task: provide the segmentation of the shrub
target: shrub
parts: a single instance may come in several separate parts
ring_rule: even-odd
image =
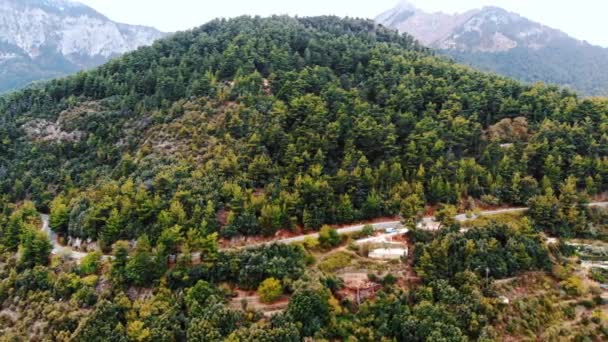
[[[97,295],[95,290],[93,287],[85,286],[81,288],[75,293],[73,297],[79,304],[84,306],[86,307],[90,307],[94,306],[97,300]]]
[[[337,252],[330,255],[325,258],[319,265],[319,270],[326,272],[334,272],[340,269],[347,267],[351,262],[353,257],[350,253],[345,252],[341,251],[342,252]]]
[[[571,306],[566,306],[563,310],[565,316],[569,319],[574,319],[576,316],[575,308]]]
[[[596,323],[597,324],[601,324],[599,323],[604,322],[608,321],[608,316],[603,310],[599,309],[598,310],[594,310],[592,314],[592,321]]]
[[[587,309],[593,309],[591,308],[595,307],[595,302],[591,300],[582,300],[578,303]]]
[[[283,293],[283,289],[280,281],[274,278],[268,278],[262,282],[258,288],[258,293],[262,302],[267,303],[271,303],[277,300],[281,297]]]
[[[594,306],[598,306],[603,304],[604,302],[604,301],[601,295],[594,295],[592,301],[593,299]]]
[[[374,229],[372,225],[368,224],[366,224],[363,228],[361,232],[362,235],[367,237],[370,236],[374,234]]]
[[[319,248],[319,241],[317,238],[311,237],[306,237],[303,242],[304,247],[308,250],[315,250]]]
[[[89,275],[98,273],[100,267],[101,255],[99,252],[94,252],[86,255],[82,260],[79,270],[81,275]]]
[[[322,248],[329,248],[337,246],[341,243],[341,238],[337,230],[326,225],[321,228],[319,232],[319,236],[318,240]]]
[[[608,283],[608,270],[606,270],[599,268],[592,268],[591,271],[590,275],[591,279],[592,279],[600,283]]]
[[[393,275],[389,273],[382,279],[382,283],[384,286],[388,286],[393,285],[397,282],[397,278]]]
[[[567,279],[566,280],[561,282],[562,287],[563,287],[567,294],[574,296],[578,296],[582,295],[585,291],[584,285],[581,278],[574,276],[572,276]]]
[[[97,284],[99,280],[99,277],[95,275],[91,275],[81,279],[82,283],[86,286],[95,287]]]
[[[380,278],[375,274],[373,273],[369,273],[367,276],[369,281],[378,283],[380,282]]]
[[[491,206],[495,206],[500,204],[500,199],[497,198],[497,197],[490,195],[483,195],[481,198],[481,202],[485,205]]]
[[[355,242],[355,241],[350,240],[352,241],[349,241],[347,246],[348,250],[355,252],[357,252],[359,251],[359,247]]]

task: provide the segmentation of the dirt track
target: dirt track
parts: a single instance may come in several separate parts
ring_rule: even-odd
[[[78,261],[82,260],[87,254],[82,252],[74,251],[71,247],[67,247],[60,244],[56,235],[49,226],[49,215],[41,215],[42,223],[41,230],[47,234],[53,245],[52,253],[56,255],[65,254]],[[454,217],[456,221],[463,222],[475,219],[482,216],[489,216],[507,213],[524,212],[529,208],[506,208],[503,209],[483,211],[478,214],[469,217],[465,214],[459,214]],[[307,238],[319,238],[319,233],[314,233],[295,237],[274,240],[245,246],[246,248],[260,246],[275,243],[289,244],[297,242],[302,242]],[[369,224],[376,230],[385,230],[391,228],[404,229],[400,221],[388,221]],[[358,232],[364,228],[365,224],[360,224],[341,228],[337,230],[340,235]],[[426,217],[422,219],[423,227],[436,227],[437,225],[434,217]],[[591,207],[608,207],[608,202],[596,202],[588,204]]]

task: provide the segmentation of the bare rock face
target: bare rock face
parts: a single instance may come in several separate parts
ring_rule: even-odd
[[[79,141],[85,137],[86,133],[77,129],[69,128],[79,122],[86,122],[90,113],[95,113],[103,110],[102,106],[97,102],[91,101],[65,110],[60,113],[55,121],[51,121],[44,119],[37,119],[27,122],[22,127],[30,140],[59,143],[62,142],[72,142]]]
[[[423,44],[430,47],[439,44],[450,37],[456,29],[464,24],[476,14],[480,11],[476,10],[461,14],[448,14],[441,12],[433,13],[429,13],[419,10],[413,5],[406,1],[403,1],[395,7],[383,13],[376,18],[376,22],[409,34],[413,36]]]
[[[71,142],[80,140],[84,135],[84,133],[79,131],[64,131],[59,124],[42,119],[40,120],[34,120],[27,123],[23,127],[29,139],[38,141],[57,142]]]
[[[19,87],[33,81],[57,76],[100,65],[112,58],[149,44],[165,35],[165,34],[153,28],[116,23],[91,8],[79,3],[66,0],[0,0],[0,92]]]
[[[428,13],[415,8],[411,5],[398,4],[398,6],[382,14],[376,18],[377,22],[410,34],[427,46],[442,49],[469,50],[473,51],[494,52],[507,51],[520,46],[539,49],[567,36],[559,31],[531,21],[516,14],[497,7],[485,7],[481,9],[475,9],[464,13],[448,14],[440,12],[436,13]]]

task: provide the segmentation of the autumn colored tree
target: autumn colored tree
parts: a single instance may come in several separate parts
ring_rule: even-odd
[[[271,303],[279,299],[283,293],[283,288],[280,281],[274,278],[268,278],[261,283],[257,290],[261,301],[265,303]]]

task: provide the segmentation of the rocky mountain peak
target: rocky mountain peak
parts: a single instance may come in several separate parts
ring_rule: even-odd
[[[410,2],[406,0],[400,0],[394,8],[403,11],[416,11],[417,9],[417,7],[413,4]]]
[[[407,3],[401,8],[401,4],[379,16],[376,20],[383,24],[411,34],[424,44],[434,48],[493,52],[506,51],[521,46],[536,48],[544,46],[554,39],[564,36],[561,32],[531,21],[517,14],[496,6],[488,6],[481,9],[475,9],[464,13],[448,14],[440,12],[436,13],[428,13],[421,10],[411,11],[412,5]]]
[[[11,88],[18,87],[35,80],[58,76],[75,71],[100,65],[113,57],[149,44],[165,35],[154,28],[117,23],[84,4],[68,0],[0,0],[0,92]]]
[[[389,27],[392,27],[406,20],[417,12],[417,8],[407,0],[401,0],[396,6],[381,14],[376,18],[376,21],[385,25]]]
[[[451,57],[458,61],[486,71],[492,71],[528,82],[536,82],[541,81],[564,85],[592,95],[608,95],[608,72],[604,66],[608,63],[608,49],[595,46],[569,36],[563,32],[526,18],[499,7],[490,6],[454,14],[438,13],[429,13],[419,9],[412,10],[410,4],[400,4],[376,17],[377,22],[384,25],[412,35],[423,44]]]

